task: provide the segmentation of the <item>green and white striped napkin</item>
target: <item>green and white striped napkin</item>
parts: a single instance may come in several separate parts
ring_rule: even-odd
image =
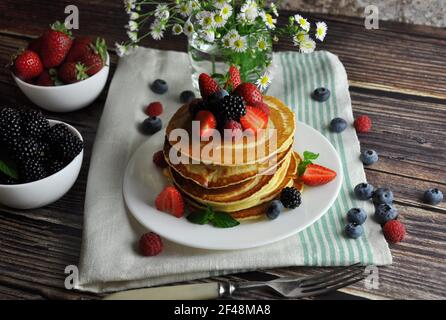
[[[79,281],[76,285],[76,289],[97,292],[111,291],[158,285],[250,270],[289,266],[331,266],[348,265],[356,262],[379,265],[390,264],[392,260],[389,248],[382,234],[380,226],[370,218],[365,223],[365,236],[356,240],[347,239],[343,234],[346,212],[352,207],[363,207],[371,216],[374,207],[369,203],[356,201],[351,193],[355,185],[366,180],[364,170],[359,158],[359,141],[353,128],[349,128],[341,134],[332,134],[326,128],[331,119],[339,116],[353,123],[351,103],[345,69],[335,55],[323,51],[305,55],[292,52],[276,53],[274,57],[273,84],[268,93],[281,99],[295,111],[298,119],[314,127],[328,138],[341,156],[345,177],[341,192],[333,207],[318,221],[297,235],[264,247],[237,251],[214,251],[193,249],[165,241],[164,252],[158,257],[142,257],[135,248],[140,235],[145,231],[126,210],[122,195],[122,177],[129,159],[145,138],[135,128],[144,118],[142,108],[149,101],[160,100],[166,107],[162,119],[165,125],[178,105],[178,92],[191,88],[188,57],[185,53],[139,48],[132,54],[120,60],[111,85],[97,134],[90,167],[85,206],[83,238]],[[157,78],[164,78],[170,85],[169,93],[163,96],[155,95],[147,89],[149,84]],[[310,96],[314,89],[322,86],[328,88],[332,94],[328,102],[320,103],[312,100]]]

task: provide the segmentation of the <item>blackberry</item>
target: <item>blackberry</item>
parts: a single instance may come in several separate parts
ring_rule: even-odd
[[[223,98],[219,103],[219,113],[227,120],[234,120],[238,122],[240,121],[240,118],[246,115],[246,107],[243,98],[235,95],[228,95]]]
[[[21,119],[19,111],[11,108],[5,108],[0,111],[0,142],[4,142],[5,144],[9,145],[12,139],[19,137],[21,134]]]
[[[51,175],[56,173],[60,171],[66,167],[66,164],[62,161],[57,159],[52,161],[47,162],[45,167],[47,172]]]
[[[0,170],[0,184],[7,185],[17,184],[19,182],[13,178],[8,176],[2,172]]]
[[[46,119],[40,111],[32,110],[22,112],[22,131],[24,136],[31,137],[38,139],[42,139],[50,127],[48,120]]]
[[[280,197],[280,199],[285,208],[288,208],[293,209],[299,207],[301,203],[301,194],[296,188],[292,187],[285,187],[282,191]]]
[[[69,128],[63,124],[60,123],[53,126],[47,131],[46,138],[47,142],[51,144],[57,143],[62,139],[67,136],[71,136],[73,135]]]
[[[35,160],[40,160],[41,154],[42,156],[42,151],[41,147],[37,141],[32,138],[28,138],[20,137],[12,140],[11,147],[10,146],[11,156],[18,166],[30,159]]]
[[[41,162],[35,159],[28,159],[19,165],[19,174],[22,181],[26,183],[37,181],[43,179],[47,177],[47,173]]]
[[[74,159],[83,149],[83,142],[64,125],[62,124],[57,124],[49,129],[47,133],[47,142],[49,143],[54,156],[51,158],[56,158],[64,161],[67,163]]]

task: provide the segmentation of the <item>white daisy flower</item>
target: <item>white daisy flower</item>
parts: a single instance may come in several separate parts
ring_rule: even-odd
[[[132,42],[137,42],[138,38],[138,36],[137,32],[131,31],[127,31],[127,34],[129,38]]]
[[[154,40],[161,40],[163,37],[164,35],[165,25],[158,19],[154,21],[150,27],[150,34]]]
[[[263,91],[267,88],[268,88],[271,83],[271,79],[272,80],[268,71],[264,73],[256,82],[257,87],[262,91]]]
[[[214,0],[213,4],[216,8],[221,9],[227,4],[227,1],[225,0]]]
[[[155,17],[161,20],[168,20],[170,16],[170,13],[167,5],[165,4],[158,4],[155,10]]]
[[[198,21],[199,19],[199,24],[205,29],[210,29],[215,26],[214,22],[213,13],[212,13],[208,11],[202,11],[204,12],[200,12],[197,16]]]
[[[226,19],[227,19],[232,15],[233,11],[233,9],[231,5],[227,3],[225,3],[223,7],[220,10],[220,14]]]
[[[131,31],[137,31],[139,28],[139,26],[137,22],[131,20],[126,26],[127,29]]]
[[[299,49],[301,53],[311,53],[315,50],[316,44],[314,40],[312,39],[307,35],[305,35],[303,40],[299,43]]]
[[[242,7],[241,7],[239,16],[240,20],[245,21],[243,22],[252,23],[259,16],[259,12],[257,3],[256,2],[252,0],[247,0],[249,1],[246,1]]]
[[[196,1],[195,0],[193,1],[189,1],[188,4],[190,8],[192,11],[195,10],[199,9],[200,8],[200,4]]]
[[[129,16],[130,20],[135,20],[139,19],[140,16],[138,12],[134,12],[134,11],[130,13]]]
[[[276,26],[275,25],[277,21],[277,19],[274,19],[271,15],[271,14],[266,13],[263,11],[260,15],[267,28],[271,30],[275,29]]]
[[[200,37],[207,42],[212,43],[215,41],[215,32],[212,30],[202,30],[200,33]]]
[[[179,24],[174,24],[172,28],[172,33],[175,35],[181,35],[179,34],[183,33],[183,27]]]
[[[124,0],[124,5],[125,9],[128,14],[132,14],[130,13],[135,9],[136,5],[136,0]]]
[[[226,49],[230,49],[232,46],[233,39],[227,38],[229,37],[225,37],[221,39],[222,43],[222,46]]]
[[[301,31],[297,33],[293,38],[293,42],[295,46],[299,46],[301,42],[305,39],[306,33],[305,33]]]
[[[180,15],[184,17],[188,17],[191,15],[192,11],[192,9],[189,3],[184,2],[179,4],[176,7],[176,9]]]
[[[275,16],[278,17],[278,13],[277,6],[272,2],[270,6],[270,8]]]
[[[225,37],[229,38],[230,39],[235,39],[239,37],[239,34],[237,30],[235,29],[233,29],[231,30],[227,33]]]
[[[183,28],[183,32],[188,36],[190,36],[194,31],[194,27],[190,20],[186,21],[184,26]]]
[[[128,47],[125,45],[121,43],[115,43],[115,48],[116,54],[120,57],[122,57],[128,53]]]
[[[261,51],[266,50],[269,46],[268,42],[266,41],[264,37],[260,37],[262,38],[259,38],[256,44],[256,47]]]
[[[247,47],[247,42],[246,37],[237,37],[232,41],[231,48],[233,50],[236,52],[241,53],[246,51]]]
[[[310,28],[310,24],[307,20],[307,19],[302,17],[301,15],[297,14],[293,16],[295,20],[299,25],[302,29],[308,32]]]
[[[316,35],[315,35],[318,40],[323,41],[327,33],[327,24],[324,22],[317,22],[316,25]]]
[[[215,13],[213,14],[214,26],[218,28],[222,27],[226,24],[227,20],[220,14],[222,13]]]

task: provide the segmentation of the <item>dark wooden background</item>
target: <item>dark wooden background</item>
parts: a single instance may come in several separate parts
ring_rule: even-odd
[[[407,239],[400,244],[391,246],[394,262],[392,266],[380,268],[380,290],[367,290],[361,282],[328,298],[350,298],[354,297],[413,299],[446,299],[446,202],[434,207],[420,203],[424,189],[436,186],[446,192],[446,29],[381,22],[379,30],[365,30],[362,19],[311,14],[312,18],[324,19],[329,25],[329,35],[321,47],[338,55],[348,71],[354,114],[369,114],[374,124],[372,133],[359,136],[363,147],[376,149],[380,155],[380,162],[366,169],[368,180],[374,185],[391,187],[395,194],[397,207],[408,231]],[[45,208],[27,211],[0,208],[0,299],[91,299],[99,296],[64,289],[64,267],[78,262],[82,234],[83,208],[90,153],[106,96],[105,90],[97,101],[83,110],[67,114],[44,113],[49,117],[69,122],[80,130],[86,141],[86,156],[79,179],[71,191],[59,201]],[[47,0],[0,0],[0,106],[33,106],[14,84],[9,72],[4,66],[15,51],[40,34],[54,20],[64,20],[65,5],[76,4],[80,11],[80,34],[90,34],[105,37],[112,51],[114,41],[124,41],[126,16],[122,8],[122,1],[86,0],[55,1]],[[147,41],[142,44],[150,47],[186,51],[186,39],[169,36],[161,42]],[[273,271],[278,274],[312,274],[323,270],[306,268],[284,268]],[[241,295],[240,298],[274,298],[270,292],[259,290]],[[258,271],[224,278],[237,280],[264,277]],[[276,50],[295,50],[288,42],[281,41]],[[118,58],[112,53],[113,70]]]

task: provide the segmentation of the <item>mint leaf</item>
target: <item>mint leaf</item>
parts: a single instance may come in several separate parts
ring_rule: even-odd
[[[18,179],[18,175],[16,171],[7,165],[4,161],[0,160],[0,171],[4,173],[6,175],[14,179]]]
[[[187,216],[187,220],[195,224],[203,225],[208,223],[213,219],[214,215],[213,209],[211,207],[207,207],[205,210],[197,211],[192,213]]]
[[[214,226],[218,228],[231,228],[239,225],[240,223],[230,215],[226,213],[219,212],[214,214],[213,220],[211,221]]]
[[[304,173],[308,165],[313,163],[312,161],[317,159],[319,156],[319,154],[313,153],[308,151],[304,151],[303,155],[303,159],[299,164],[298,168],[298,172],[299,176],[302,176]]]

